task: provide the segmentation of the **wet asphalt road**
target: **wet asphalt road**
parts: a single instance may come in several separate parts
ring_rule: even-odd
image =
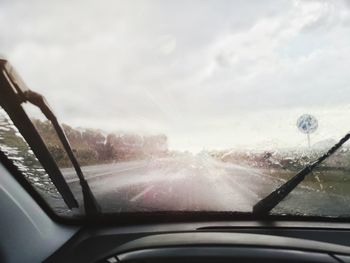
[[[217,161],[208,156],[189,156],[180,157],[100,165],[83,167],[84,173],[94,193],[104,212],[143,211],[166,211],[173,210],[196,211],[202,210],[213,211],[235,211],[250,212],[254,204],[284,182],[280,178],[273,177],[264,172],[251,168]],[[341,197],[318,192],[313,189],[299,187],[277,208],[278,212],[306,213],[313,214],[325,213],[334,215],[348,211],[350,215],[349,198]],[[81,191],[77,179],[72,170],[66,168],[63,172],[73,191],[81,202]]]
[[[230,164],[226,164],[205,156],[188,156],[183,157],[130,162],[83,167],[84,173],[88,180],[94,194],[104,210],[113,212],[122,211],[149,210],[188,210],[195,211],[199,210],[222,211],[251,211],[252,205],[282,182],[252,169]],[[76,177],[71,169],[64,172],[67,180],[75,193],[81,198],[79,185]]]

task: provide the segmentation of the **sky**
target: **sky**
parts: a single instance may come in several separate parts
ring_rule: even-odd
[[[196,151],[205,149],[300,147],[307,143],[305,134],[298,131],[296,123],[299,116],[306,113],[314,115],[319,121],[318,131],[311,135],[312,144],[329,138],[337,139],[350,130],[350,0],[263,0],[194,0],[190,1],[150,0],[127,1],[113,0],[88,1],[84,0],[38,1],[0,0],[0,53],[9,60],[30,88],[45,95],[62,122],[76,127],[95,128],[110,132],[117,131],[153,134],[163,133],[168,136],[170,149]]]

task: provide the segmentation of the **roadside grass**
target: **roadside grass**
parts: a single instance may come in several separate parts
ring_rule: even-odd
[[[333,168],[326,168],[321,167],[316,169],[310,174],[306,176],[305,181],[301,182],[300,187],[305,187],[317,191],[322,191],[328,193],[333,193],[339,195],[346,196],[350,196],[350,171]],[[286,181],[294,176],[298,171],[294,171],[283,169],[266,169],[264,172],[269,175]]]

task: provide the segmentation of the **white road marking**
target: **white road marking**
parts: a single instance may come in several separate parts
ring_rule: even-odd
[[[130,199],[130,202],[134,202],[136,201],[145,194],[151,190],[154,186],[155,185],[151,185],[149,186],[142,191],[138,194],[134,196],[134,197]]]

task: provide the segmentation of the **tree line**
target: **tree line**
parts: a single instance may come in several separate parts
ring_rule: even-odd
[[[155,157],[161,157],[167,155],[168,151],[168,145],[167,138],[164,134],[156,135],[142,135],[130,133],[107,133],[103,131],[94,129],[76,129],[63,123],[63,128],[67,136],[73,150],[78,160],[81,165],[89,165],[144,159]],[[71,164],[65,151],[52,125],[49,121],[44,121],[36,119],[32,121],[45,142],[50,152],[53,156],[60,167],[69,167]]]

